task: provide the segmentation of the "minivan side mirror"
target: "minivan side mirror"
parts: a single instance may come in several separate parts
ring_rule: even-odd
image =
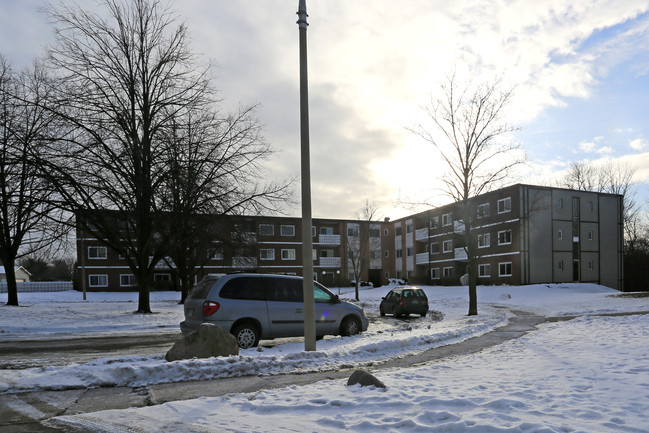
[[[332,304],[338,304],[342,303],[338,295],[334,294],[331,301]]]

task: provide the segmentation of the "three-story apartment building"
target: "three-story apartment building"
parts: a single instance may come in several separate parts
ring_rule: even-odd
[[[509,284],[514,285],[540,283],[591,282],[622,290],[623,227],[622,216],[623,197],[617,195],[517,184],[475,197],[471,201],[470,231],[477,246],[478,284]],[[313,247],[312,254],[315,278],[328,286],[346,286],[354,277],[350,248],[362,248],[366,264],[360,279],[377,285],[387,283],[389,278],[402,278],[412,283],[456,285],[467,271],[466,226],[459,203],[453,203],[392,221],[366,221],[331,219],[314,219],[311,232]],[[283,217],[232,217],[232,228],[240,241],[236,248],[226,248],[222,242],[215,241],[203,252],[206,256],[197,274],[199,280],[204,274],[243,271],[302,275],[301,218]],[[78,229],[77,245],[80,282],[89,290],[135,290],[136,280],[125,260],[100,242]],[[176,287],[172,260],[162,260],[157,264],[153,282],[158,289],[171,289]]]

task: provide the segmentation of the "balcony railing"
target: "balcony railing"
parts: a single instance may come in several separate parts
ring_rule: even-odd
[[[341,258],[339,257],[320,257],[319,259],[319,263],[320,267],[331,268],[340,268],[341,266]]]
[[[335,235],[329,234],[325,235],[321,234],[320,236],[319,234],[319,242],[320,244],[333,245],[340,245],[340,235]]]
[[[418,241],[425,241],[429,239],[429,233],[428,228],[420,228],[422,229],[417,229],[415,232],[415,239]]]
[[[454,232],[458,234],[461,234],[465,232],[465,225],[463,221],[454,221]]]
[[[257,258],[255,257],[233,257],[232,260],[232,267],[235,268],[253,268],[257,266]]]
[[[419,265],[428,264],[429,262],[429,253],[427,252],[423,253],[420,253],[416,254],[416,264]]]

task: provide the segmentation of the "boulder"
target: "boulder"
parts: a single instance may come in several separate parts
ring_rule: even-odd
[[[363,387],[366,386],[374,386],[378,388],[386,388],[385,384],[378,379],[370,373],[364,370],[355,370],[352,374],[348,380],[347,385],[348,386],[359,384]]]
[[[238,355],[239,351],[239,347],[235,338],[231,334],[219,327],[212,324],[204,323],[195,331],[186,335],[175,343],[173,347],[168,351],[165,357],[166,361],[173,361],[185,359],[223,356]]]

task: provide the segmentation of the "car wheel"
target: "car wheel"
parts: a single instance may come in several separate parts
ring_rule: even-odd
[[[355,335],[361,332],[361,325],[359,319],[352,317],[346,317],[343,321],[341,325],[340,334],[343,336],[350,336]]]
[[[259,341],[259,332],[255,326],[249,323],[245,323],[237,326],[232,333],[235,337],[240,348],[245,349],[251,348],[257,346]]]
[[[421,317],[425,317],[427,313],[421,313],[420,315]]]
[[[380,306],[380,316],[382,316],[382,317],[386,315],[385,311],[382,306],[381,308]]]

